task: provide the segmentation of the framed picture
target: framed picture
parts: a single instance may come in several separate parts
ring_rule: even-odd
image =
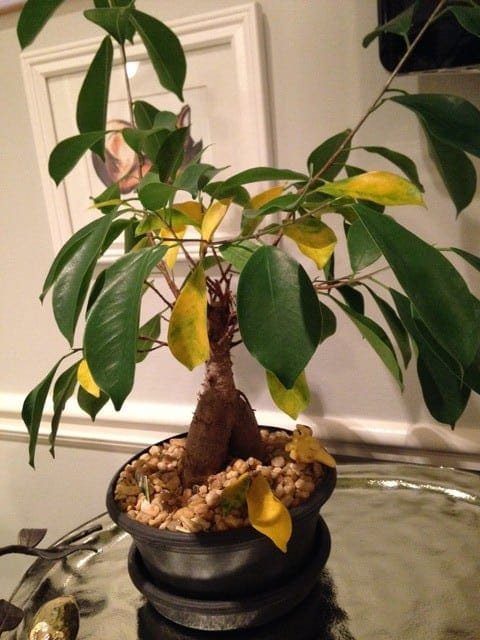
[[[25,3],[24,1],[14,0],[0,0],[0,14],[8,13],[17,10],[21,8]]]
[[[137,43],[128,47],[128,72],[134,99],[148,101],[158,108],[173,111],[182,125],[191,122],[191,136],[188,142],[187,154],[193,155],[202,143],[207,148],[202,159],[219,167],[227,165],[230,174],[251,166],[272,164],[271,145],[261,12],[257,4],[253,3],[176,21],[169,24],[178,35],[186,51],[188,71],[184,91],[185,105],[162,88],[149,62],[143,44]],[[105,163],[91,153],[87,153],[58,189],[48,174],[48,158],[52,149],[60,140],[78,133],[75,119],[76,101],[85,73],[100,43],[100,38],[88,40],[22,54],[22,65],[37,155],[54,248],[57,252],[72,233],[89,222],[93,215],[90,197],[100,194],[109,183],[127,174],[136,160],[135,155],[125,144],[120,133],[106,137],[106,156]],[[108,126],[117,129],[131,125],[123,72],[118,50],[114,59],[107,116]],[[110,262],[123,252],[120,241],[106,253],[105,261]],[[127,179],[121,182],[122,192],[127,193],[136,186]],[[230,232],[225,220],[225,233]]]

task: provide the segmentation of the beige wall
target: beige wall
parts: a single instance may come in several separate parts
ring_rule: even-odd
[[[376,23],[375,0],[263,0],[273,136],[277,165],[303,170],[306,156],[322,139],[355,123],[387,77],[378,60],[375,44],[365,52],[360,45],[362,36]],[[1,394],[0,410],[5,428],[19,419],[11,400],[29,391],[65,347],[54,326],[48,302],[42,311],[37,297],[53,254],[22,80],[15,31],[16,13],[0,17],[0,72],[2,80],[2,106],[0,113],[2,171],[0,197],[3,224],[0,236],[2,269]],[[328,439],[393,446],[480,452],[480,439],[477,433],[480,403],[474,400],[454,435],[445,427],[435,426],[421,405],[412,368],[407,377],[407,389],[402,396],[369,347],[363,343],[352,326],[340,319],[340,332],[323,346],[307,369],[314,399],[305,420],[317,419]],[[26,467],[25,444],[5,437],[0,444],[0,490],[2,513],[0,520],[0,544],[9,542],[21,525],[48,526],[54,536],[102,510],[104,488],[108,478],[124,454],[109,455],[94,449],[61,448],[55,465],[48,460],[43,446],[36,473]],[[359,140],[390,146],[411,155],[418,162],[427,192],[428,210],[406,208],[398,214],[398,220],[439,244],[461,246],[478,254],[478,200],[454,225],[454,211],[431,167],[415,120],[398,108],[388,107],[369,122]],[[141,366],[131,408],[149,402],[150,415],[155,414],[155,403],[180,403],[182,416],[189,416],[201,374],[190,375],[164,353]],[[69,0],[34,46],[43,47],[98,35],[96,28],[82,19],[80,12],[90,4],[80,0]],[[439,75],[397,80],[397,85],[411,90],[453,92],[478,101],[479,75]],[[138,0],[138,6],[168,20],[236,5],[236,0]],[[235,357],[238,381],[262,416],[274,409],[264,388],[261,370],[243,350]],[[0,564],[0,598],[15,581],[18,563]],[[365,167],[375,167],[372,156],[356,160]],[[180,428],[182,420],[171,418],[173,427]],[[158,422],[168,424],[168,410]]]

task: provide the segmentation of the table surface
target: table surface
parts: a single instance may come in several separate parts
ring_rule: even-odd
[[[148,606],[130,582],[126,568],[126,559],[131,540],[103,514],[87,525],[101,523],[104,529],[90,538],[99,553],[83,551],[57,563],[35,562],[25,575],[12,597],[12,602],[26,611],[25,623],[5,636],[9,640],[27,640],[29,624],[41,604],[60,595],[73,595],[79,604],[81,615],[79,640],[170,640],[210,638],[275,639],[362,640],[479,640],[480,633],[480,476],[450,469],[399,464],[340,464],[337,490],[321,512],[332,534],[332,553],[315,589],[303,605],[281,620],[264,628],[249,631],[211,633],[185,630],[163,619]]]

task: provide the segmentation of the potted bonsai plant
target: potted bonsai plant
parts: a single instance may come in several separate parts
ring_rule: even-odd
[[[379,157],[379,171],[364,171],[351,163],[353,139],[365,121],[387,101],[418,115],[436,166],[459,213],[474,199],[477,177],[469,155],[480,156],[480,111],[461,97],[438,94],[409,94],[392,86],[400,68],[430,25],[449,11],[471,32],[480,34],[480,9],[475,3],[439,1],[425,25],[410,43],[409,35],[416,4],[366,37],[366,46],[384,30],[405,36],[406,53],[359,123],[314,146],[303,171],[258,166],[221,179],[220,170],[202,160],[202,149],[193,154],[187,119],[132,97],[127,72],[125,77],[131,122],[108,131],[106,117],[114,45],[119,48],[126,69],[128,40],[141,38],[161,85],[183,101],[186,60],[178,39],[162,21],[139,10],[133,0],[97,0],[84,16],[106,32],[84,80],[77,102],[78,134],[59,143],[50,155],[49,173],[58,185],[87,151],[95,153],[97,166],[107,161],[106,136],[116,135],[137,154],[135,163],[93,199],[94,219],[71,237],[57,255],[46,278],[41,299],[51,290],[55,320],[71,347],[25,400],[22,415],[30,435],[30,462],[32,466],[45,400],[53,385],[52,454],[63,408],[78,387],[77,404],[93,418],[110,399],[118,411],[133,388],[136,364],[164,348],[189,369],[205,366],[205,377],[188,434],[153,446],[127,463],[114,478],[107,497],[110,515],[135,538],[130,564],[132,579],[162,613],[184,624],[209,628],[206,620],[221,619],[222,628],[257,624],[285,611],[285,588],[292,607],[307,593],[328,554],[329,537],[318,518],[318,509],[329,496],[335,483],[335,462],[308,428],[299,424],[293,433],[258,427],[250,402],[237,387],[232,370],[232,350],[241,342],[266,371],[266,383],[276,405],[295,420],[310,399],[304,369],[319,346],[336,332],[336,313],[346,313],[401,387],[413,350],[425,404],[434,418],[453,427],[466,407],[471,391],[479,393],[480,304],[447,256],[452,250],[479,270],[480,259],[457,248],[438,249],[399,224],[384,207],[424,204],[423,190],[414,161],[401,153],[377,145],[365,148]],[[27,0],[17,28],[22,48],[31,43],[61,1]],[[125,254],[107,268],[97,269],[98,260],[121,233],[125,238]],[[391,336],[364,312],[364,294],[374,298]],[[352,272],[337,275],[334,257],[337,246],[347,248]],[[238,219],[238,232],[218,240],[214,233],[228,215]],[[158,297],[158,311],[153,317],[140,320],[143,295]],[[325,213],[343,218],[345,237],[340,240],[326,222]],[[180,251],[188,264],[188,275],[181,280],[173,271]],[[392,270],[400,286],[391,289],[378,278],[385,268]],[[277,184],[256,194],[255,183],[269,181]],[[84,312],[86,320],[81,336],[76,324]],[[311,263],[311,276],[299,261],[299,256]],[[122,187],[127,178],[132,192],[126,195]],[[384,161],[396,167],[395,173],[384,169]]]

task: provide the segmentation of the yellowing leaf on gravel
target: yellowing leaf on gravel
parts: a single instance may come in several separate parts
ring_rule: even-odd
[[[167,240],[163,244],[171,247],[164,256],[163,260],[169,269],[173,269],[177,259],[180,248],[179,242],[172,240]],[[168,229],[162,228],[160,231],[160,236],[163,238],[172,238],[173,232]],[[180,240],[184,237],[186,229],[185,227],[175,230],[175,236]]]
[[[78,382],[83,389],[88,393],[94,397],[99,398],[101,394],[101,390],[95,382],[89,368],[87,361],[84,358],[80,363],[77,370],[77,378]]]
[[[207,299],[205,275],[203,268],[200,264],[191,273],[184,285],[175,303],[170,319],[168,333],[168,345],[174,357],[191,370],[208,359],[210,352],[207,325]]]
[[[284,188],[283,186],[276,186],[259,193],[251,198],[251,209],[258,209],[272,200],[279,197],[283,194]]]
[[[220,502],[220,506],[225,516],[228,515],[232,510],[241,508],[246,502],[246,495],[251,483],[251,478],[249,473],[244,473],[236,480],[226,487],[222,492]]]
[[[303,371],[295,382],[293,387],[290,389],[285,388],[275,375],[271,372],[267,370],[267,382],[270,394],[277,407],[294,419],[308,406],[310,398],[310,394],[305,374]]]
[[[212,204],[207,210],[204,215],[201,227],[201,236],[203,240],[210,241],[214,233],[222,221],[228,209],[231,200],[225,200],[223,201],[218,201]]]
[[[336,236],[332,229],[319,220],[312,218],[300,219],[295,223],[284,227],[284,233],[296,243],[298,248],[303,254],[312,259],[318,268],[321,269],[325,266],[333,253],[337,242]]]
[[[251,524],[256,530],[270,538],[277,547],[283,552],[287,553],[287,545],[292,533],[292,523],[290,513],[283,503],[274,495],[267,480],[261,475],[258,475],[253,478],[247,493],[248,516]]]
[[[284,447],[294,461],[302,463],[307,463],[318,462],[329,467],[335,468],[336,464],[335,460],[322,445],[320,441],[312,435],[312,430],[308,427],[304,425],[297,425],[291,441]]]
[[[200,227],[202,225],[203,215],[203,211],[202,207],[200,203],[195,201],[188,201],[180,203],[175,203],[172,208],[179,211],[189,218],[195,225]]]
[[[382,205],[424,205],[422,193],[416,185],[401,176],[385,171],[373,171],[335,182],[325,184],[318,188],[318,191],[334,196],[348,196],[355,199],[366,200]]]

